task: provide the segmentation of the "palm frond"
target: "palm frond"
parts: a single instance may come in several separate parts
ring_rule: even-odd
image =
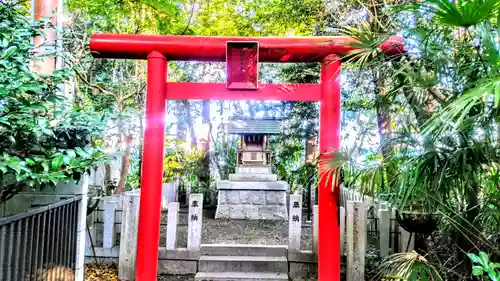
[[[500,7],[500,2],[496,0],[476,0],[460,1],[438,0],[425,0],[420,3],[404,4],[400,5],[395,8],[395,11],[410,10],[432,14],[437,22],[446,25],[456,27],[462,27],[467,28],[481,23],[493,18]]]
[[[367,22],[363,22],[358,29],[351,27],[344,27],[340,28],[340,33],[355,39],[356,43],[352,43],[352,47],[354,47],[357,49],[348,53],[343,59],[347,62],[355,63],[360,66],[366,66],[377,58],[379,58],[384,55],[380,47],[381,45],[389,39],[388,35],[379,33],[372,30],[371,25]]]
[[[440,135],[443,132],[450,127],[457,128],[466,122],[466,119],[470,117],[473,109],[477,106],[482,106],[486,104],[485,101],[492,100],[491,113],[498,113],[498,109],[500,108],[500,74],[495,77],[487,78],[480,82],[473,88],[446,106],[445,108],[435,115],[426,123],[422,132],[424,136]]]
[[[429,262],[425,257],[413,251],[411,252],[399,253],[389,256],[383,260],[379,268],[379,271],[376,277],[379,280],[394,280],[417,281],[422,280],[437,281],[441,281],[443,280],[436,267]]]

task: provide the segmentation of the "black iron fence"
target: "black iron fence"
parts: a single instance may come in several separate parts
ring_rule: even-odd
[[[77,242],[77,226],[78,210],[81,200],[81,196],[76,196],[50,205],[40,206],[19,214],[4,218],[0,218],[0,281],[51,281],[55,280],[70,281],[75,279],[75,269]]]

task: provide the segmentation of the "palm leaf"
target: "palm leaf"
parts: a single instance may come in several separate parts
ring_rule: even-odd
[[[388,279],[414,281],[422,280],[441,281],[443,280],[435,266],[430,263],[426,258],[413,251],[411,252],[399,253],[389,256],[383,260],[379,268],[376,278],[380,280]]]
[[[459,0],[454,2],[447,0],[426,0],[420,3],[404,4],[395,7],[395,11],[410,10],[432,14],[437,22],[446,25],[456,27],[464,27],[466,28],[486,21],[493,18],[500,7],[500,1],[494,0],[473,0],[463,1]]]
[[[434,116],[426,123],[422,132],[425,136],[440,135],[445,130],[451,126],[456,128],[463,124],[470,115],[473,108],[479,105],[484,105],[486,101],[491,100],[493,101],[492,110],[493,113],[497,112],[500,106],[500,75],[496,75],[498,76],[486,79],[478,83],[479,85],[473,88],[449,104],[441,111]]]

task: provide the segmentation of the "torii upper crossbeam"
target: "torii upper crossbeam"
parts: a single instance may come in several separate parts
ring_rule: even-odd
[[[148,67],[146,113],[146,126],[144,136],[141,184],[136,275],[136,281],[152,281],[157,279],[158,246],[160,227],[161,193],[163,161],[165,109],[166,99],[244,100],[275,100],[320,101],[320,148],[321,152],[340,148],[340,57],[355,49],[351,44],[356,42],[348,37],[215,37],[96,34],[91,36],[90,49],[95,57],[107,58],[148,59]],[[318,280],[323,281],[340,281],[340,240],[338,218],[338,187],[332,193],[332,184],[327,177],[322,177],[319,184],[319,227]],[[258,85],[258,62],[321,62],[320,84],[266,85]],[[167,83],[167,60],[212,61],[227,62],[227,83]],[[401,38],[394,37],[380,46],[385,53],[393,54],[401,52],[403,47]]]

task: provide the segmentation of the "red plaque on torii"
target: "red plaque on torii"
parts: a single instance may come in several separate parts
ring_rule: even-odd
[[[258,89],[258,83],[259,63],[258,59],[259,53],[259,42],[254,42],[228,41],[226,49],[227,50],[226,59],[226,70],[227,80],[226,85],[228,89],[249,90],[254,90]]]

